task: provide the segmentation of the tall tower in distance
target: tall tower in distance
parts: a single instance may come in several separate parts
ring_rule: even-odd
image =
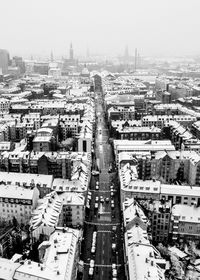
[[[125,47],[124,58],[125,62],[129,61],[129,55],[128,46]]]
[[[0,69],[3,74],[7,74],[8,70],[9,59],[9,55],[8,51],[4,49],[0,49]]]
[[[137,47],[135,50],[135,72],[137,69],[137,63],[138,61],[137,62],[138,58],[137,55],[138,57]]]
[[[51,51],[50,60],[52,63],[54,60],[53,51]]]
[[[72,42],[70,45],[70,60],[73,60],[74,59],[74,55],[73,51]]]

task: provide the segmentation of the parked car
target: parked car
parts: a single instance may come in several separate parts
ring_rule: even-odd
[[[95,269],[90,267],[89,270],[89,276],[93,276],[94,270]]]
[[[95,203],[95,209],[98,209],[98,203]]]
[[[99,171],[93,170],[91,171],[93,172],[91,172],[93,176],[99,175]]]
[[[90,261],[90,267],[93,268],[94,268],[94,260],[92,258]]]

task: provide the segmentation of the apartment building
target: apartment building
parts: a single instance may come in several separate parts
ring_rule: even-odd
[[[37,207],[32,213],[32,217],[30,221],[30,227],[31,237],[34,239],[38,240],[41,236],[45,239],[48,240],[50,236],[57,226],[63,226],[63,220],[62,203],[59,197],[55,191],[48,194],[42,199],[38,202],[38,206]]]
[[[73,280],[77,279],[77,272],[79,259],[80,245],[81,233],[78,229],[73,229],[67,228],[59,227],[54,229],[48,240],[41,243],[38,248],[39,254],[40,262],[36,262],[29,260],[22,260],[22,256],[16,254],[11,260],[0,258],[0,274],[2,279],[17,280],[36,280],[34,279],[43,280],[50,280],[57,279],[62,280],[66,279],[66,275],[68,280]]]
[[[200,227],[200,208],[195,205],[189,206],[191,205],[184,205],[178,204],[180,205],[175,205],[172,207],[171,220],[171,226],[170,230],[172,237],[173,241],[178,239],[183,241],[185,240],[189,241],[187,240],[199,241]]]
[[[141,200],[159,200],[163,199],[165,201],[171,201],[172,205],[177,204],[192,205],[196,204],[198,207],[200,204],[200,197],[199,186],[179,185],[167,184],[163,184],[159,181],[153,180],[136,180],[134,177],[133,181],[129,175],[129,180],[124,180],[123,171],[120,171],[120,182],[121,202],[122,205],[126,198],[133,198]]]
[[[53,129],[46,127],[48,128],[44,127],[46,128],[41,128],[37,130],[37,133],[33,140],[33,150],[36,151],[42,151],[46,152],[50,151],[54,151],[56,147],[56,140],[54,136],[53,135]]]
[[[123,140],[123,139],[128,140],[150,140],[148,139],[155,140],[160,140],[162,137],[161,129],[156,127],[133,127],[125,126],[122,128],[117,128],[116,131],[116,139],[120,139]]]
[[[170,121],[169,123],[165,125],[164,132],[167,138],[170,139],[178,151],[178,149],[181,149],[194,150],[199,151],[199,148],[200,140],[199,140],[186,128],[182,126],[177,122],[173,121]]]
[[[130,153],[135,152],[149,152],[154,153],[158,151],[162,151],[164,150],[169,151],[173,151],[176,149],[175,148],[169,140],[123,140],[114,140],[113,143],[114,147],[114,151],[117,164],[119,163],[119,153],[124,152]]]
[[[12,221],[14,217],[16,218],[19,223],[23,224],[27,224],[30,220],[32,211],[35,209],[39,198],[39,192],[37,188],[36,187],[28,188],[22,187],[18,185],[10,184],[1,182],[0,189],[0,203],[1,221]]]
[[[141,203],[146,210],[148,211],[148,215],[147,216],[150,222],[151,226],[152,237],[152,241],[157,242],[162,242],[166,243],[168,242],[170,226],[171,216],[171,201],[157,200],[153,200],[155,201],[149,200],[151,201],[141,201]]]
[[[0,113],[8,113],[10,108],[10,100],[9,99],[1,98],[0,99]]]
[[[52,175],[44,175],[25,173],[3,172],[0,172],[1,183],[7,185],[13,185],[23,187],[28,189],[36,187],[39,191],[40,198],[41,197],[42,197],[50,192],[52,187],[53,177]]]
[[[62,203],[63,221],[63,225],[68,226],[74,227],[76,228],[80,226],[83,226],[84,222],[85,214],[85,199],[84,195],[80,193],[70,192],[64,192],[58,195]]]
[[[149,222],[147,218],[139,205],[132,199],[128,199],[123,203],[124,225],[125,229],[124,240],[125,244],[124,257],[127,263],[126,273],[127,279],[153,279],[157,279],[164,280],[165,278],[164,274],[165,270],[166,264],[165,260],[161,258],[160,254],[156,248],[150,243],[151,239],[151,236],[148,232],[148,226]]]
[[[142,117],[142,126],[150,127],[153,126],[160,128],[162,128],[167,125],[170,121],[175,121],[181,124],[182,126],[187,127],[191,127],[192,125],[197,119],[195,116],[185,115],[149,115]]]

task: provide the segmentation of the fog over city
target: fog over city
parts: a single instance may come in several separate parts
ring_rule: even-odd
[[[20,55],[27,57],[34,55],[47,56],[52,51],[58,56],[65,56],[70,43],[72,42],[77,56],[82,56],[86,55],[87,48],[91,54],[114,55],[118,55],[123,53],[126,45],[128,46],[130,54],[134,53],[136,46],[144,56],[161,56],[198,55],[200,48],[200,40],[198,35],[198,31],[200,27],[200,19],[199,15],[200,5],[200,0],[193,0],[189,1],[185,0],[143,0],[139,1],[131,0],[120,1],[112,0],[107,1],[105,0],[98,1],[94,0],[77,0],[73,1],[61,0],[21,0],[19,1],[9,0],[7,1],[1,1],[1,15],[0,20],[1,28],[0,37],[1,47],[9,50],[12,55]]]

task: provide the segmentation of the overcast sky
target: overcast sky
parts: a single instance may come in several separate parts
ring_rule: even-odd
[[[73,43],[75,54],[80,54],[85,55],[87,46],[91,53],[121,54],[124,53],[125,46],[128,45],[130,55],[134,53],[134,49],[137,47],[142,55],[148,56],[171,55],[191,55],[200,54],[200,0],[101,0],[2,0],[0,3],[0,48],[7,48],[12,55],[18,54],[26,56],[33,54],[50,54],[51,50],[57,55],[68,56],[69,42]]]

